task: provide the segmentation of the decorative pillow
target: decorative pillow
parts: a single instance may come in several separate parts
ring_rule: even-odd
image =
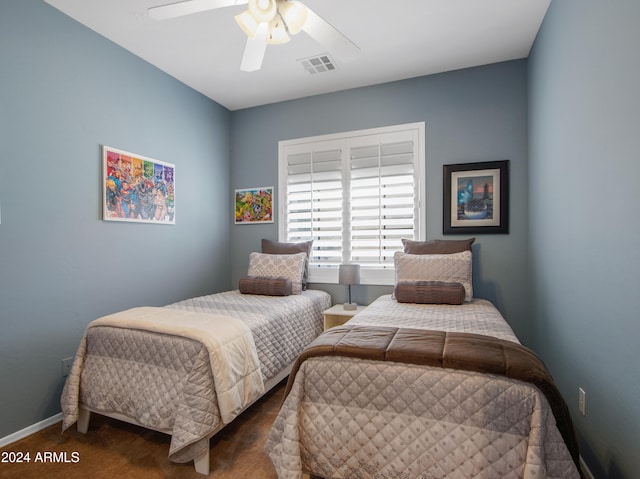
[[[396,252],[394,256],[394,260],[397,284],[403,281],[433,281],[456,282],[463,284],[466,293],[465,300],[469,301],[473,298],[472,283],[472,254],[470,250],[458,253],[444,254],[424,254],[420,255]]]
[[[460,283],[454,282],[432,281],[401,281],[394,287],[394,295],[397,301],[403,303],[438,304],[444,304],[459,305],[463,303],[466,295],[464,286]]]
[[[471,251],[472,245],[475,241],[475,237],[463,240],[434,240],[422,242],[405,239],[402,239],[405,253],[414,254],[451,254],[466,251]]]
[[[239,289],[241,293],[246,294],[277,296],[287,296],[292,294],[292,289],[291,280],[288,278],[276,277],[278,278],[266,277],[246,277],[239,280]]]
[[[313,240],[304,242],[290,243],[278,242],[266,239],[262,239],[262,253],[271,254],[295,254],[301,252],[305,252],[307,255],[302,283],[302,289],[306,291],[307,284],[309,260],[310,256],[311,256]]]
[[[302,281],[307,257],[306,253],[286,254],[268,254],[252,252],[249,259],[249,266],[247,276],[254,277],[287,278],[290,280],[292,288],[292,294],[300,294],[302,290]]]

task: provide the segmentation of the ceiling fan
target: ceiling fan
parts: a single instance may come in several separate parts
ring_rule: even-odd
[[[236,21],[248,36],[240,69],[249,72],[255,71],[261,68],[267,45],[284,43],[290,40],[289,36],[303,31],[326,48],[338,59],[345,62],[352,60],[360,52],[359,48],[344,35],[301,2],[293,0],[187,0],[176,3],[149,8],[148,13],[151,18],[158,20],[168,19],[231,6],[248,4],[247,10],[235,16]]]

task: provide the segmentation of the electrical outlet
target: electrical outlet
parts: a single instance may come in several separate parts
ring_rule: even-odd
[[[586,415],[586,394],[585,390],[580,387],[578,393],[578,408],[581,414],[584,416]]]
[[[62,377],[67,377],[70,373],[74,358],[73,357],[70,357],[62,359]]]

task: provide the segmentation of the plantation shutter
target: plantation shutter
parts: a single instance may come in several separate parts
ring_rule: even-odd
[[[350,187],[350,261],[359,264],[364,268],[371,267],[393,268],[393,254],[403,249],[401,238],[414,239],[417,228],[417,194],[415,141],[410,133],[402,134],[395,133],[361,140],[349,150],[350,158],[349,171]]]
[[[343,217],[343,185],[342,180],[343,148],[334,142],[326,142],[312,147],[292,149],[286,156],[287,172],[287,196],[286,201],[287,223],[287,242],[314,240],[311,262],[314,266],[334,266],[342,263],[344,226]]]
[[[337,281],[337,265],[344,263],[358,263],[361,267],[361,282],[365,284],[394,284],[393,254],[403,249],[401,238],[418,240],[424,238],[424,215],[421,211],[424,186],[424,123],[417,123],[279,142],[279,240],[290,242],[313,241],[309,275],[309,282],[333,283]]]

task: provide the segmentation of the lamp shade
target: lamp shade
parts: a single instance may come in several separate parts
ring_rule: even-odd
[[[267,39],[267,44],[282,44],[288,42],[290,39],[283,22],[280,18],[277,17],[269,23],[269,29]]]
[[[287,26],[289,33],[293,35],[298,34],[305,24],[307,17],[307,10],[305,6],[293,0],[283,1],[279,3],[279,11]]]
[[[248,10],[252,17],[258,22],[265,22],[267,23],[274,19],[277,14],[277,4],[276,0],[248,0]]]
[[[248,37],[253,38],[255,37],[260,23],[255,20],[248,10],[247,10],[239,14],[234,17],[238,24]]]
[[[339,284],[344,284],[351,285],[360,283],[360,264],[340,264],[339,267]]]

